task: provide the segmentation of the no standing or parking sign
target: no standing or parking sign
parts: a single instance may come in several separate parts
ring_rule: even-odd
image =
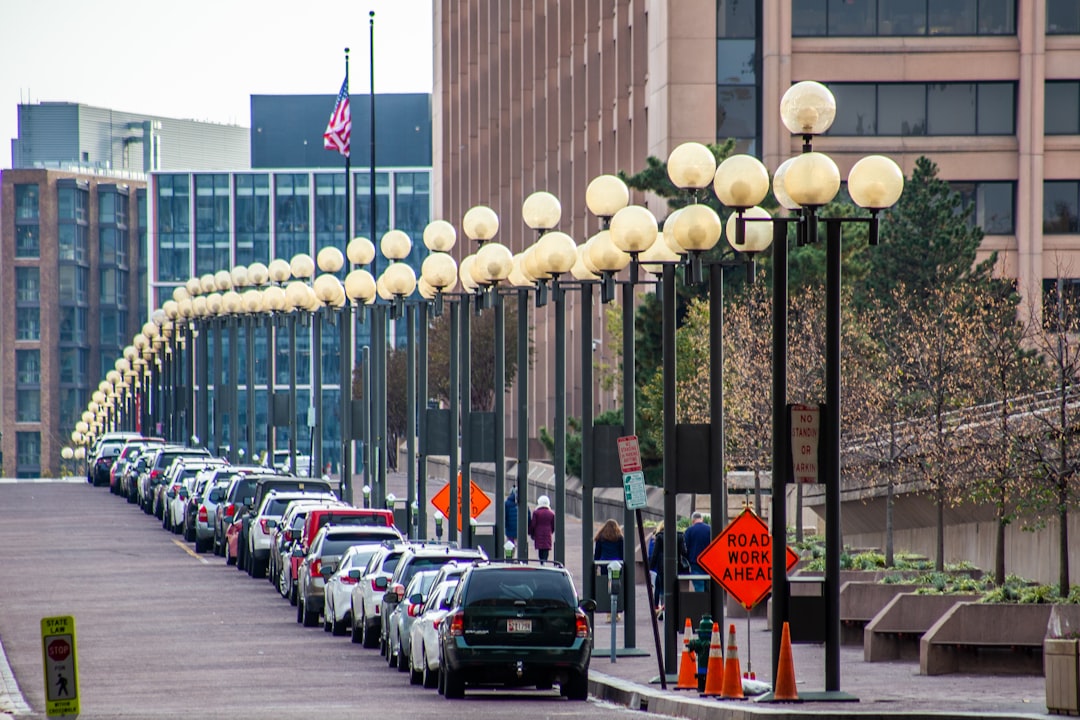
[[[77,674],[75,620],[72,616],[45,617],[41,621],[41,630],[44,666],[44,676],[46,695],[46,717],[77,716],[80,712]]]

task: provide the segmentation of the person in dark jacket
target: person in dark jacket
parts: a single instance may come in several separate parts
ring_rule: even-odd
[[[542,561],[548,561],[553,544],[553,539],[555,527],[555,515],[550,506],[550,500],[548,496],[542,495],[537,498],[537,509],[531,513],[528,528],[529,534],[533,539],[538,558]]]
[[[623,560],[624,539],[622,529],[614,519],[608,519],[594,536],[594,561],[600,561]],[[607,572],[606,565],[601,571],[605,576]]]
[[[699,555],[712,541],[711,527],[704,521],[702,513],[694,512],[691,516],[691,524],[685,532],[686,550],[691,574],[706,574],[698,562]],[[705,590],[706,580],[693,580],[694,590],[700,592]]]
[[[656,604],[655,613],[662,618],[664,607],[664,572],[663,568],[664,540],[665,531],[661,520],[654,532],[655,541],[652,554],[650,558],[650,570],[656,573],[656,583],[654,596]],[[689,571],[685,539],[683,531],[677,531],[676,539],[678,551],[677,562],[678,572],[685,572]]]
[[[507,540],[513,542],[516,546],[518,531],[518,501],[516,488],[511,490],[504,502],[504,533]]]

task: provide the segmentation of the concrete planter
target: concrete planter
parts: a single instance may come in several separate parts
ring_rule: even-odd
[[[1058,639],[1046,638],[1043,647],[1046,706],[1050,713],[1076,715],[1080,714],[1080,652],[1080,639]]]

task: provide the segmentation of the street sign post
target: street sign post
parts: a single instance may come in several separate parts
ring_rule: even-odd
[[[790,476],[795,483],[819,483],[819,444],[821,421],[821,409],[820,405],[794,404],[788,406],[788,423],[790,431],[791,467],[792,472]]]
[[[751,508],[747,507],[699,554],[698,564],[746,609],[750,610],[770,594],[772,586],[772,538],[767,525]],[[788,547],[786,569],[790,572],[798,561],[798,555]]]
[[[470,518],[478,518],[484,510],[491,506],[491,499],[474,481],[470,480]],[[450,485],[448,482],[430,501],[432,505],[442,513],[445,517],[449,518],[455,516],[450,511]],[[457,481],[457,502],[458,506],[456,516],[457,527],[459,532],[463,529],[461,506],[462,497],[461,486],[462,481],[459,473]]]
[[[645,481],[643,472],[641,470],[623,474],[624,495],[626,508],[632,510],[637,510],[647,506],[647,498],[645,490]]]
[[[71,616],[45,617],[41,621],[41,630],[44,666],[44,676],[46,695],[46,717],[77,716],[80,712],[76,652],[75,618]]]

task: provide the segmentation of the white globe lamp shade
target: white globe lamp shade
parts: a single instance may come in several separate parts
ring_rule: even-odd
[[[318,300],[323,304],[328,305],[333,304],[341,293],[341,284],[337,277],[329,272],[318,275],[313,284],[313,289]]]
[[[305,253],[299,253],[292,258],[290,262],[290,271],[292,276],[299,279],[311,278],[315,270],[315,264],[311,256]]]
[[[368,238],[359,236],[352,239],[347,246],[346,253],[350,263],[354,265],[366,265],[371,263],[375,256],[375,249],[374,245]]]
[[[433,287],[439,289],[445,288],[454,283],[457,273],[457,264],[447,252],[432,252],[424,261],[421,267],[421,277]]]
[[[769,191],[769,174],[763,163],[755,157],[743,154],[730,156],[722,162],[716,171],[713,184],[715,193],[722,204],[732,208],[747,208],[758,204],[763,201]]]
[[[254,262],[248,266],[248,279],[250,284],[256,286],[261,286],[266,284],[269,278],[268,266],[260,262]]]
[[[818,135],[827,131],[835,118],[836,108],[835,98],[828,88],[816,81],[802,81],[791,86],[782,97],[780,108],[782,121],[791,133],[799,135]]]
[[[232,268],[230,272],[231,283],[234,288],[241,287],[239,288],[246,287],[249,283],[247,266],[239,265]]]
[[[631,255],[615,245],[609,230],[602,230],[593,236],[589,252],[590,259],[594,266],[601,271],[608,272],[618,272],[627,267],[631,261]]]
[[[610,237],[615,246],[627,253],[638,253],[648,249],[655,240],[658,227],[657,219],[647,208],[636,205],[630,205],[618,211],[612,218],[610,224]]]
[[[507,280],[513,265],[513,253],[501,243],[493,242],[487,242],[477,251],[474,269],[478,269],[486,279],[486,284]]]
[[[214,292],[217,288],[214,274],[207,273],[201,276],[200,280],[201,294],[208,294]]]
[[[890,158],[880,155],[872,155],[860,159],[852,168],[848,177],[848,191],[852,201],[861,207],[874,210],[889,208],[897,202],[903,192],[904,176],[898,165]]]
[[[800,205],[794,201],[788,193],[786,187],[786,174],[795,158],[789,158],[780,165],[775,172],[773,178],[773,193],[780,205],[789,210],[796,210],[800,208]]]
[[[423,241],[426,247],[433,252],[440,252],[445,253],[450,251],[456,243],[456,231],[453,225],[445,220],[440,219],[430,222],[425,228],[423,234]]]
[[[705,145],[695,142],[687,142],[679,145],[670,152],[667,164],[668,176],[677,187],[686,189],[707,187],[712,181],[716,170],[716,160],[711,150]]]
[[[483,242],[494,237],[498,230],[499,220],[494,210],[486,206],[479,205],[471,208],[467,211],[462,221],[462,227],[467,237]]]
[[[544,234],[537,242],[537,250],[540,254],[538,258],[543,269],[550,275],[557,275],[569,272],[577,261],[577,247],[573,239],[565,233],[555,231]]]
[[[827,154],[816,152],[807,152],[794,157],[784,176],[784,186],[791,200],[804,207],[820,207],[834,199],[840,187],[840,172],[834,161]]]
[[[272,260],[268,267],[269,279],[273,282],[280,284],[284,283],[290,279],[291,275],[291,267],[288,261],[279,258]]]
[[[591,180],[586,190],[586,204],[592,214],[598,217],[612,217],[620,210],[629,204],[629,187],[617,176],[608,174],[599,176]]]
[[[374,299],[376,295],[376,282],[371,273],[363,269],[357,269],[352,271],[346,276],[345,283],[345,290],[347,297],[355,302],[366,303]]]
[[[319,251],[316,258],[318,267],[323,273],[337,273],[344,265],[345,260],[344,255],[340,249],[336,247],[326,247]]]
[[[417,282],[415,272],[412,267],[405,263],[398,262],[389,266],[384,273],[388,290],[396,297],[407,297],[412,294],[416,287]]]
[[[394,229],[385,233],[380,241],[380,249],[384,257],[393,260],[400,260],[407,257],[412,248],[412,242],[408,235],[400,230]]]
[[[231,289],[233,285],[230,271],[226,270],[221,270],[214,274],[215,291],[216,290],[223,293],[226,291]]]
[[[761,252],[768,248],[772,241],[773,226],[771,222],[744,222],[744,241],[743,245],[738,245],[736,235],[737,214],[733,213],[729,216],[727,223],[727,234],[729,246],[738,251],[748,253],[756,253]],[[744,211],[743,218],[759,218],[764,219],[771,218],[770,213],[759,206],[755,206]]]
[[[202,287],[200,279],[196,277],[192,277],[185,283],[185,288],[190,296],[194,297],[202,293]]]
[[[274,285],[267,287],[264,291],[264,296],[263,300],[264,306],[268,311],[275,312],[282,312],[286,307],[286,300],[285,291],[279,286]]]
[[[561,219],[561,203],[555,195],[545,191],[538,191],[529,195],[522,204],[522,216],[526,225],[535,230],[546,230],[557,227]]]
[[[707,205],[696,204],[684,207],[676,220],[673,231],[677,244],[688,251],[699,252],[708,250],[716,245],[722,234],[722,225],[719,217],[715,211]]]

